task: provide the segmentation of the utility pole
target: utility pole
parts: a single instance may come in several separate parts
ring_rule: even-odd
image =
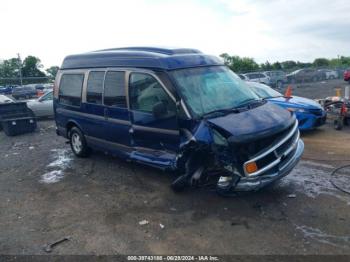
[[[22,63],[19,52],[17,55],[18,57],[19,74],[20,78],[20,82],[21,86],[23,86],[22,71]]]

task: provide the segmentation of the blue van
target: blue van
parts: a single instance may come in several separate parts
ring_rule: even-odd
[[[299,135],[297,120],[293,114],[271,103],[261,99],[235,74],[216,57],[204,54],[194,49],[143,47],[129,47],[103,50],[68,56],[64,60],[56,78],[54,92],[54,108],[57,134],[68,139],[75,156],[86,157],[91,149],[101,150],[126,159],[166,170],[177,170],[178,176],[172,184],[173,190],[180,190],[188,186],[214,185],[220,194],[229,194],[233,192],[257,190],[288,174],[298,162],[303,152],[304,145]]]

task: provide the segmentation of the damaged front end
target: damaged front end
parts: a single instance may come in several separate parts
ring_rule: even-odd
[[[282,117],[272,125],[268,118],[265,127],[260,126],[255,122],[255,129],[248,118],[243,119],[245,113],[241,113],[239,119],[235,116],[230,115],[224,118],[216,119],[203,119],[190,131],[186,129],[182,130],[182,140],[181,149],[177,159],[177,167],[182,171],[182,175],[173,182],[172,187],[176,190],[180,190],[187,186],[206,186],[215,187],[219,194],[228,195],[244,191],[255,191],[287,175],[299,161],[303,152],[304,145],[300,138],[297,121],[294,116]],[[237,120],[236,125],[241,129],[232,127],[233,117]],[[260,114],[260,118],[264,119],[264,114]]]

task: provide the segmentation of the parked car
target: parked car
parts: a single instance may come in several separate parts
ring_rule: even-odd
[[[269,85],[271,85],[270,77],[265,73],[261,72],[254,72],[250,73],[247,73],[243,75],[247,78],[247,82],[248,81],[263,83]]]
[[[45,88],[43,84],[36,84],[35,87],[37,90],[43,90]]]
[[[38,99],[30,100],[27,101],[27,106],[33,113],[35,117],[53,117],[54,114],[53,109],[53,91],[49,91],[39,98]]]
[[[277,71],[268,71],[264,72],[270,79],[270,85],[278,89],[281,89],[286,82],[287,84],[287,78],[285,72],[284,72],[280,70],[275,70]]]
[[[258,83],[248,83],[250,87],[260,98],[265,99],[286,109],[290,111],[295,113],[299,126],[299,130],[311,130],[324,124],[327,116],[325,111],[320,104],[313,100],[301,97],[295,96],[289,97],[285,97],[280,93],[266,85]]]
[[[32,98],[37,96],[37,90],[32,86],[21,86],[13,88],[12,93],[12,97],[14,97],[16,99],[27,99]]]
[[[247,81],[249,80],[246,76],[242,74],[238,74],[238,75],[242,80]]]
[[[0,86],[0,94],[8,95],[12,93],[12,87],[8,86]]]
[[[211,182],[220,194],[230,194],[235,191],[247,191],[259,189],[288,174],[298,162],[302,154],[304,146],[300,139],[295,116],[280,107],[261,99],[235,74],[217,57],[206,55],[197,50],[189,49],[171,49],[148,47],[135,47],[104,50],[76,55],[67,56],[57,74],[54,95],[54,109],[57,134],[68,139],[74,154],[79,157],[87,156],[90,148],[98,149],[130,160],[166,170],[178,170],[180,175],[172,184],[173,190],[180,190],[192,185],[202,185]]]
[[[326,69],[319,69],[318,72],[320,72],[322,75],[322,80],[328,80],[337,79],[338,77],[338,72],[334,70]]]
[[[344,81],[350,81],[350,69],[348,69],[344,72],[343,77],[344,75]]]
[[[15,102],[9,97],[4,95],[0,95],[0,104],[9,103]]]
[[[321,80],[322,80],[322,73],[314,69],[300,69],[291,73],[286,76],[289,83],[298,83],[311,82],[315,82]]]

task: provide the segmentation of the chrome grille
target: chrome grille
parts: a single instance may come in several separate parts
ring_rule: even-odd
[[[280,170],[287,164],[295,151],[300,135],[298,128],[298,123],[299,122],[295,121],[294,125],[286,135],[259,154],[254,156],[250,159],[244,163],[243,168],[245,175],[249,177],[257,176],[268,170],[273,168],[277,168]],[[255,162],[259,169],[255,172],[250,174],[246,172],[245,166],[251,162]]]

